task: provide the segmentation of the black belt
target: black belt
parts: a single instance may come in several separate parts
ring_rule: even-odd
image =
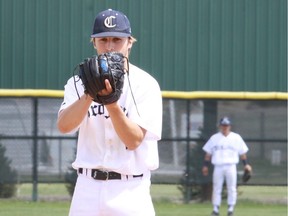
[[[114,180],[118,179],[118,180],[122,178],[122,175],[119,173],[111,171],[110,172],[106,171],[104,171],[96,169],[92,169],[91,172],[91,177],[97,180]],[[139,175],[133,175],[133,178],[142,177],[143,177],[143,174]],[[83,174],[83,168],[79,168],[78,171],[78,173]],[[127,177],[128,179],[128,174]]]

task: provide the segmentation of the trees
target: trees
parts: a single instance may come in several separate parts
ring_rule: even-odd
[[[12,197],[15,193],[16,189],[17,173],[11,166],[11,160],[5,156],[6,150],[6,148],[2,145],[0,143],[0,198],[8,198]]]

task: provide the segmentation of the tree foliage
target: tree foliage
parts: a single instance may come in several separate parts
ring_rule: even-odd
[[[0,143],[0,198],[8,198],[13,197],[16,191],[17,173],[11,166],[11,160],[5,156],[6,150],[6,148],[2,145]]]

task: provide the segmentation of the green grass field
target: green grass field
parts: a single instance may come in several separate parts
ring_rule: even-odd
[[[39,202],[35,203],[22,201],[9,201],[5,200],[0,202],[1,216],[61,216],[68,215],[69,203],[68,201],[64,202],[56,202],[52,201],[46,202]],[[209,216],[211,212],[211,208],[210,204],[176,204],[164,202],[156,202],[154,203],[157,216],[176,216],[174,215],[183,216]],[[237,207],[235,211],[235,216],[287,216],[287,209],[286,205],[278,205],[280,204],[269,205],[250,203],[246,203],[240,202]],[[226,215],[226,205],[221,210],[221,215]]]
[[[16,198],[5,200],[0,200],[0,216],[7,216],[63,216],[68,214],[69,206],[70,202],[69,197],[63,184],[43,184],[39,185],[39,202],[30,202],[31,192],[31,185],[25,185],[27,184],[19,186]],[[235,212],[235,216],[287,216],[287,187],[239,187],[239,200]],[[183,204],[181,201],[181,194],[175,185],[152,185],[151,190],[157,216],[209,216],[211,212],[211,203],[199,203]],[[223,204],[221,210],[221,215],[226,215],[226,204]]]

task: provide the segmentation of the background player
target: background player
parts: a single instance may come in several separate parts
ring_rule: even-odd
[[[226,181],[228,196],[227,200],[228,206],[228,216],[232,216],[236,202],[237,196],[237,192],[236,188],[237,184],[237,170],[236,165],[239,161],[239,154],[245,169],[251,172],[252,168],[247,162],[247,158],[246,154],[248,150],[247,146],[239,134],[235,133],[231,131],[231,120],[227,117],[222,117],[219,124],[220,131],[212,136],[204,146],[203,149],[206,153],[204,160],[204,164],[202,170],[203,175],[206,176],[208,175],[208,167],[211,161],[214,166],[213,179],[213,198],[212,196],[213,210],[211,216],[219,216],[219,208],[221,204],[221,195],[224,181]]]
[[[94,102],[90,95],[85,95],[81,80],[70,78],[65,86],[64,101],[61,106],[58,117],[58,127],[61,132],[68,133],[79,130],[76,159],[72,165],[79,172],[70,210],[69,216],[148,216],[155,215],[150,193],[150,170],[156,169],[159,165],[157,142],[161,137],[162,121],[162,100],[160,88],[156,80],[147,73],[133,65],[129,63],[129,76],[131,83],[131,90],[128,84],[128,74],[125,74],[123,92],[118,101],[109,105],[105,105]],[[91,38],[98,55],[112,51],[120,52],[128,58],[130,51],[135,40],[131,35],[130,23],[127,17],[121,12],[110,9],[99,13],[96,17]],[[110,95],[113,89],[107,79],[105,83],[106,87],[99,95]]]

